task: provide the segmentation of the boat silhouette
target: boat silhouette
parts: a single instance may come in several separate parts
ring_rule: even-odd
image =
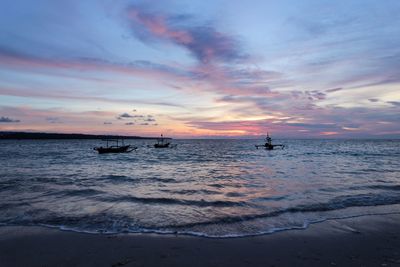
[[[125,145],[123,139],[104,139],[102,140],[106,142],[106,147],[101,146],[99,147],[95,147],[94,150],[98,151],[99,154],[110,153],[128,153],[138,148],[130,145]],[[114,142],[117,144],[109,146],[109,142]],[[121,146],[120,144],[121,142]]]
[[[272,144],[272,139],[267,132],[267,136],[265,140],[266,143],[262,145],[256,145],[254,146],[258,149],[259,148],[264,148],[268,150],[272,150],[276,147],[280,147],[281,149],[285,148],[285,145],[283,144]]]
[[[165,138],[164,139],[163,134],[161,134],[161,138],[159,138],[157,139],[157,143],[154,144],[154,148],[166,148],[170,147],[170,144],[169,140],[168,142],[169,138]]]

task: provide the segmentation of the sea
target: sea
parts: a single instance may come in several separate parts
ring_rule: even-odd
[[[154,140],[125,140],[138,148],[135,152],[118,154],[98,154],[92,147],[103,145],[101,140],[0,140],[0,226],[41,226],[95,234],[134,233],[149,233],[202,236],[212,238],[224,238],[263,235],[291,229],[305,229],[311,224],[327,220],[372,215],[400,213],[400,140],[274,140],[286,145],[284,149],[268,150],[255,148],[255,144],[262,144],[263,140],[172,140],[173,148],[157,149],[152,147]]]

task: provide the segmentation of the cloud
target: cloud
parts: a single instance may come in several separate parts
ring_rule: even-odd
[[[35,91],[30,88],[20,88],[16,87],[12,88],[1,87],[0,85],[0,94],[3,95],[16,96],[36,98],[62,99],[71,100],[91,101],[100,102],[124,104],[138,103],[143,104],[159,106],[169,106],[182,108],[183,106],[178,104],[166,102],[157,102],[144,100],[132,99],[118,99],[102,97],[99,97],[91,95],[67,94],[64,92],[57,93],[47,88],[44,88],[40,91]]]
[[[400,101],[387,101],[387,103],[391,104],[397,107],[400,107]]]
[[[292,133],[298,129],[304,129],[311,130],[315,132],[319,132],[323,131],[340,129],[341,127],[333,123],[294,123],[282,121],[283,122],[275,122],[272,120],[257,120],[255,121],[224,121],[220,122],[198,121],[192,121],[188,123],[188,124],[197,128],[204,129],[219,131],[229,131],[233,130],[237,131],[241,131],[245,134],[254,134],[265,133],[269,131],[284,133],[284,131],[289,131],[287,132]]]
[[[66,74],[65,70],[74,70],[79,71],[80,74],[84,71],[111,72],[129,75],[139,75],[143,77],[147,77],[152,79],[159,78],[169,78],[174,77],[174,79],[190,79],[194,75],[185,69],[181,69],[163,64],[142,60],[138,60],[125,63],[116,62],[98,58],[85,57],[73,58],[52,58],[28,55],[29,54],[0,46],[0,64],[10,69],[22,69],[37,72],[42,72],[45,70],[47,75],[50,73],[59,75],[64,77]],[[80,78],[81,75],[73,75],[74,78]],[[55,73],[60,70],[64,71],[60,73]],[[88,79],[86,75],[84,79]],[[99,81],[98,79],[94,79],[95,81]]]
[[[133,122],[129,122],[129,124],[126,123],[126,125],[132,125],[136,124],[134,122],[138,123],[140,124],[138,125],[149,125],[149,122],[155,122],[156,120],[153,115],[148,115],[138,114],[132,115],[128,113],[125,112],[117,116],[117,120],[130,119],[135,121]]]
[[[59,117],[47,117],[44,119],[50,123],[62,123],[62,122]]]
[[[80,73],[73,77],[80,77],[82,70],[93,72],[114,72],[126,75],[133,75],[151,79],[159,79],[162,81],[168,81],[173,80],[181,84],[179,91],[186,90],[207,91],[215,93],[241,95],[264,95],[272,92],[270,86],[283,86],[289,82],[282,78],[282,74],[277,72],[262,70],[258,68],[240,67],[233,64],[223,67],[210,64],[206,66],[201,65],[193,67],[180,68],[141,60],[128,63],[119,63],[101,59],[91,58],[80,58],[74,59],[37,57],[14,51],[5,50],[0,47],[0,65],[4,64],[8,68],[14,68],[38,72],[45,72],[48,74],[65,75],[66,71],[74,70]],[[147,101],[123,99],[113,99],[90,95],[91,96],[70,95],[63,93],[56,93],[54,90],[46,89],[47,92],[27,90],[12,88],[0,88],[3,93],[10,95],[17,95],[37,97],[75,99],[122,103],[141,103],[165,106],[182,107],[182,105],[175,103],[160,101]]]
[[[331,93],[343,90],[343,88],[339,87],[338,88],[334,88],[326,90],[327,93]]]
[[[294,90],[292,91],[291,92],[292,96],[297,99],[300,98],[306,98],[309,100],[322,100],[326,98],[326,93],[316,90],[308,91],[309,90],[303,91],[298,90]]]
[[[122,119],[129,118],[133,118],[134,116],[127,113],[123,113],[119,115],[118,114],[117,119],[121,120]]]
[[[193,22],[192,16],[186,15],[171,15],[156,13],[145,8],[131,5],[127,10],[127,17],[130,21],[130,25],[134,33],[140,38],[145,41],[155,40],[172,42],[188,50],[202,63],[206,64],[214,61],[227,62],[238,61],[248,57],[241,51],[239,43],[236,39],[215,29],[211,24],[198,24]]]
[[[135,125],[135,123],[133,122],[129,122],[125,123],[125,125]]]
[[[111,125],[113,123],[111,122],[105,122],[102,124],[107,125]]]
[[[233,64],[229,64],[229,66],[223,66],[216,64],[212,65],[200,65],[195,67],[192,71],[192,80],[200,82],[196,86],[198,91],[211,91],[218,94],[227,95],[231,95],[254,96],[254,95],[263,96],[277,94],[277,92],[272,90],[273,87],[283,87],[288,85],[291,81],[286,80],[281,73],[263,70],[253,66],[251,67],[244,67],[241,65]]]
[[[339,31],[341,30],[350,24],[356,21],[355,19],[344,15],[340,16],[335,16],[330,13],[328,14],[322,12],[313,15],[312,18],[308,16],[292,17],[288,18],[287,22],[291,24],[305,33],[309,36],[316,38],[323,36],[330,32],[335,31]],[[321,18],[321,16],[323,13],[325,17]]]
[[[331,106],[323,108],[315,106],[314,110],[302,109],[288,105],[285,110],[280,106],[278,110],[269,108],[261,110],[257,113],[248,115],[248,110],[254,110],[249,103],[249,108],[243,106],[241,111],[231,112],[237,116],[234,120],[224,120],[218,117],[212,118],[186,118],[187,124],[191,128],[210,131],[215,133],[226,134],[235,133],[233,134],[247,135],[262,134],[267,132],[272,132],[282,136],[290,137],[307,136],[309,137],[322,135],[335,132],[337,136],[357,137],[368,136],[372,137],[383,134],[394,136],[400,133],[400,121],[398,117],[398,110],[394,108],[381,107],[343,108]],[[255,117],[251,120],[239,119],[253,116]]]
[[[128,113],[123,113],[117,116],[118,121],[119,120],[126,119],[143,119],[146,117],[143,115],[132,115]]]
[[[0,123],[19,123],[20,121],[21,120],[13,119],[12,119],[8,117],[2,117],[4,116],[0,117]]]
[[[282,124],[284,124],[288,126],[291,126],[305,128],[310,130],[311,129],[325,130],[330,129],[336,129],[340,128],[339,126],[334,123],[296,123],[286,122]]]
[[[9,130],[47,130],[64,129],[68,132],[70,132],[74,129],[79,129],[87,127],[89,129],[95,130],[103,122],[105,117],[109,117],[115,114],[112,112],[95,110],[79,111],[79,112],[61,108],[46,108],[40,109],[27,106],[14,107],[10,106],[0,106],[0,113],[13,114],[20,119],[16,120],[12,119],[6,117],[7,121],[11,120],[15,122],[20,120],[24,122],[23,124],[11,124],[7,126]],[[60,117],[64,120],[61,122]],[[1,120],[5,119],[1,116]]]

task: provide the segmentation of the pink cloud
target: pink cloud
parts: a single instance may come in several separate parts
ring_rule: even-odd
[[[158,37],[167,39],[171,39],[177,43],[187,45],[193,42],[193,38],[189,33],[182,30],[176,30],[172,29],[168,26],[166,22],[166,18],[162,16],[151,16],[143,14],[139,10],[131,7],[128,11],[128,17],[133,20],[141,24],[147,28],[151,33]]]

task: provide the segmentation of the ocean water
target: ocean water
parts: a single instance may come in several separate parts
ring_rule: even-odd
[[[185,234],[213,237],[236,237],[271,233],[287,229],[304,228],[313,223],[329,219],[376,214],[400,213],[400,140],[275,140],[288,145],[286,149],[269,151],[262,149],[255,149],[254,144],[262,144],[262,140],[172,140],[178,147],[166,149],[156,149],[148,147],[152,140],[130,140],[126,142],[139,147],[137,151],[123,154],[97,154],[93,147],[102,143],[97,140],[1,140],[0,145],[0,225],[38,225],[92,233],[116,233],[143,232]]]

